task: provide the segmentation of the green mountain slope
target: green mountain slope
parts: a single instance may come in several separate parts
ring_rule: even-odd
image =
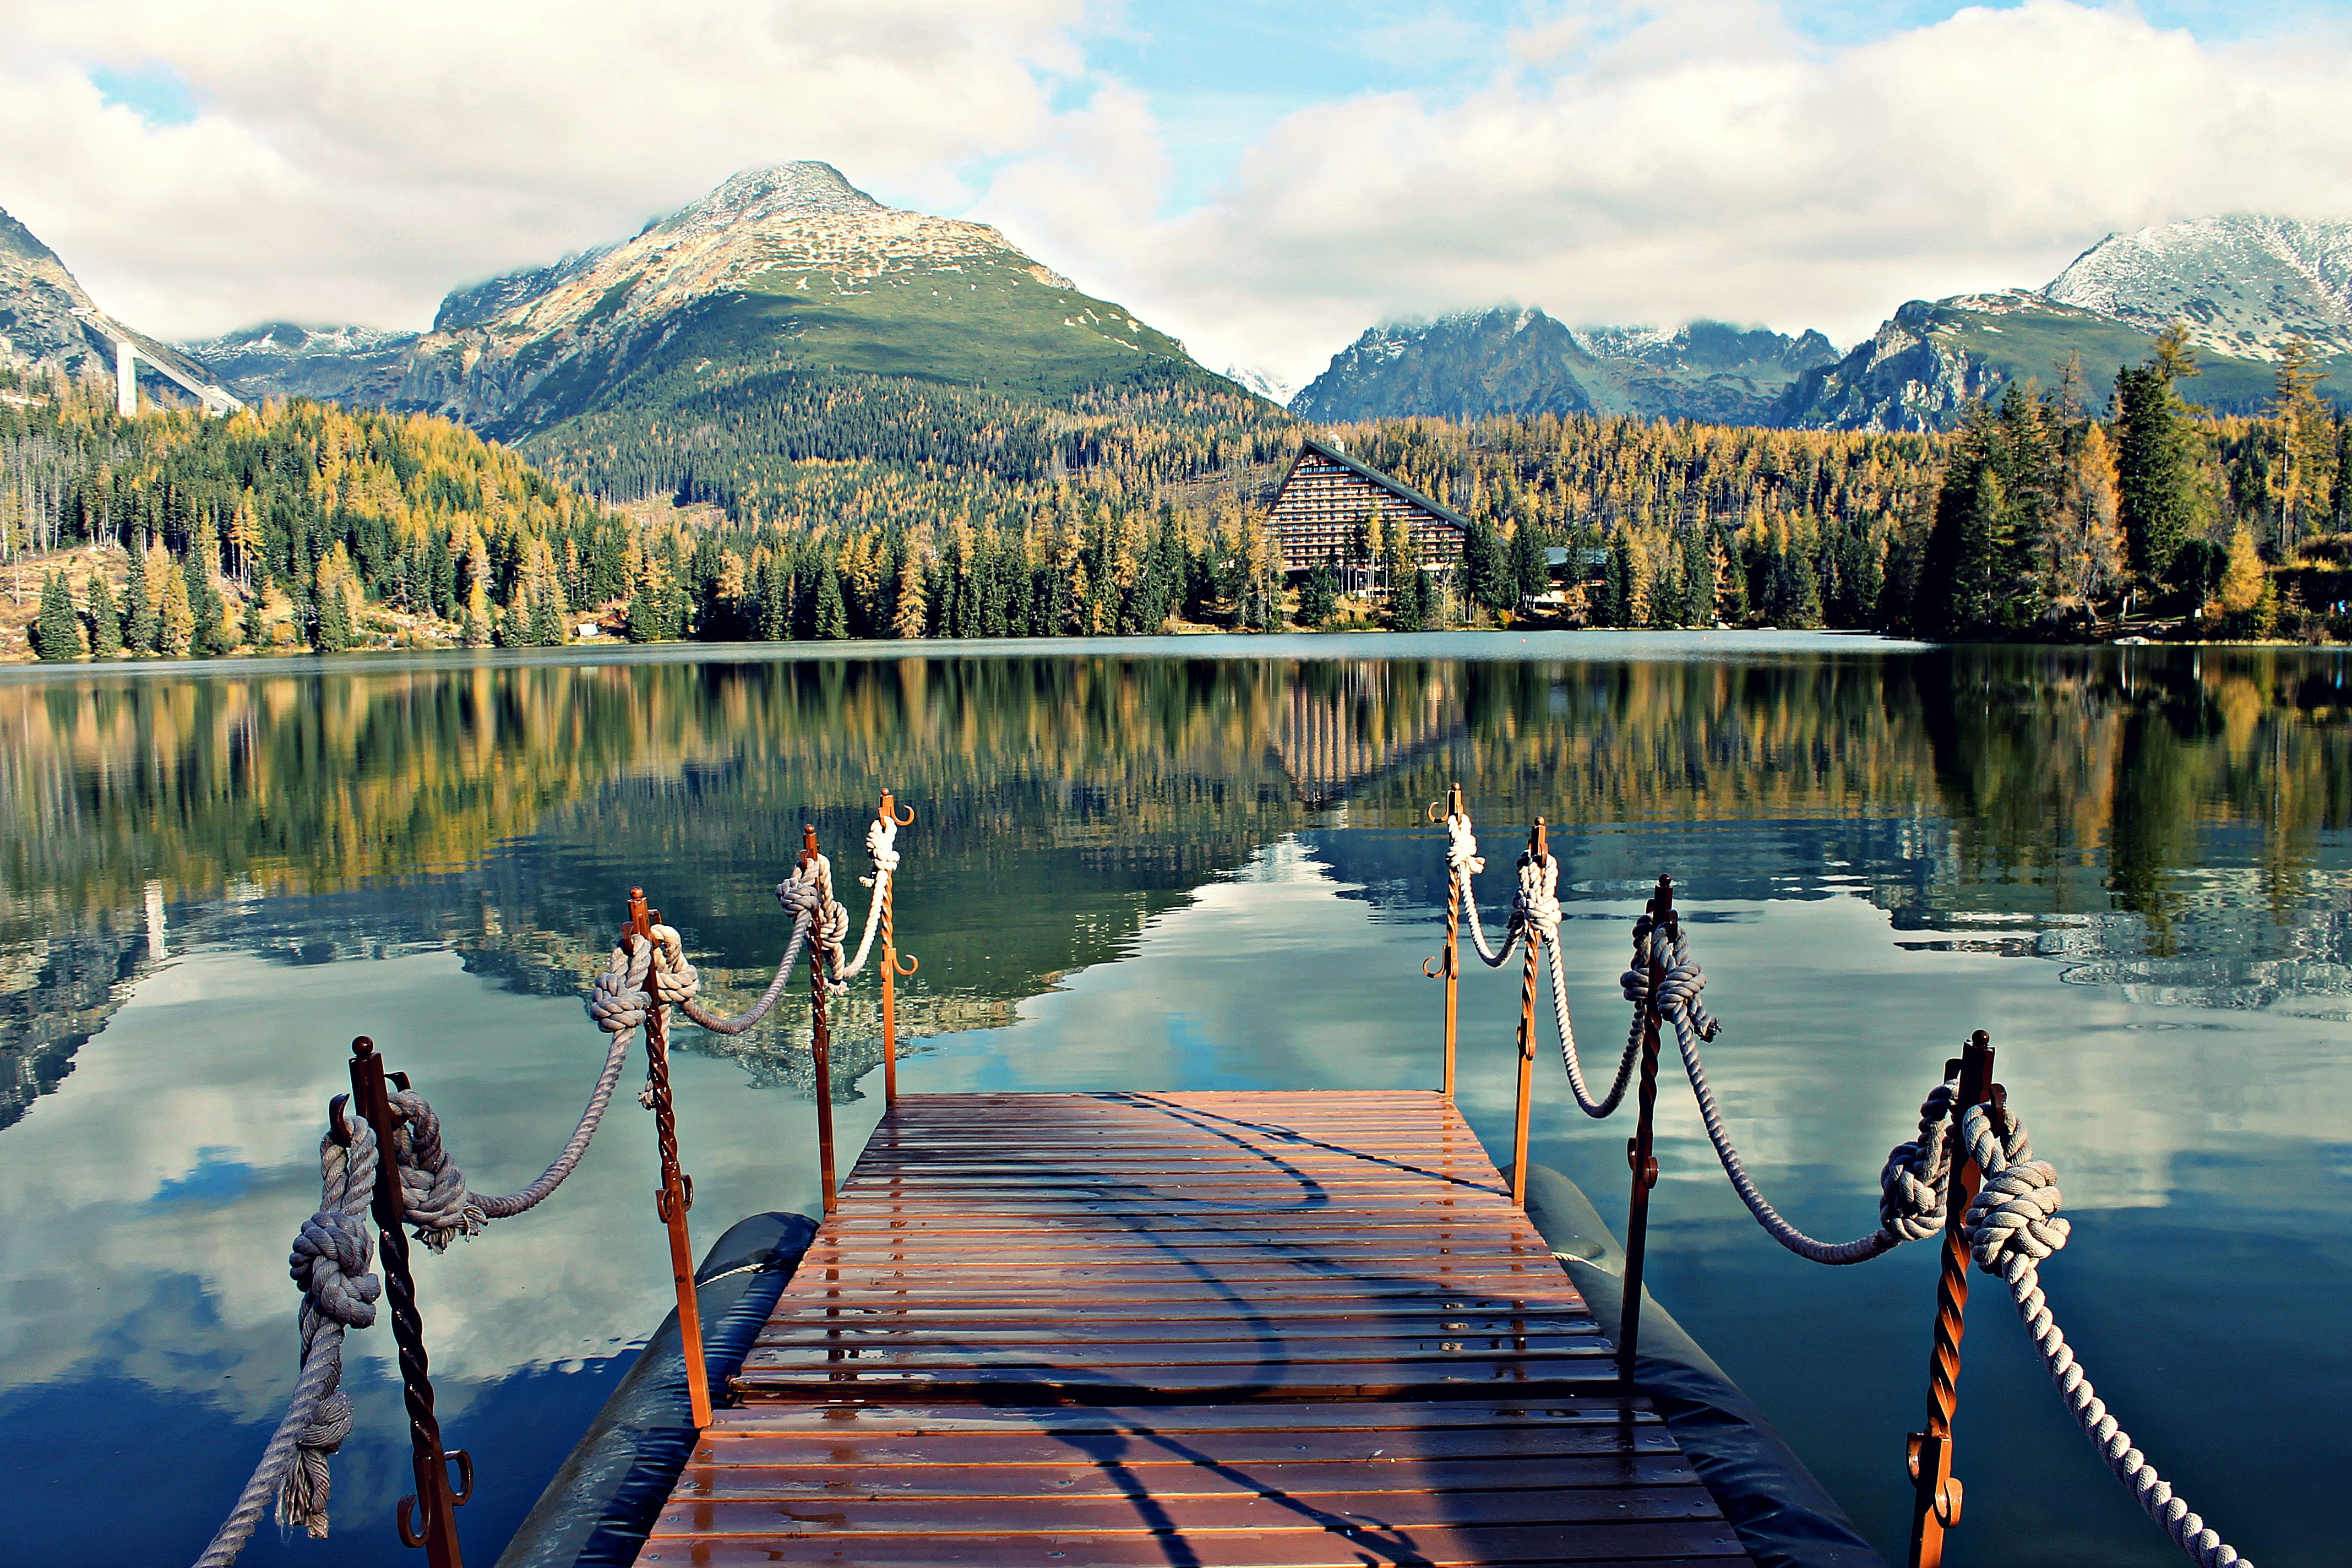
[[[1996,401],[2007,385],[2033,379],[2047,390],[2057,387],[2070,356],[2079,355],[2086,399],[2098,405],[2108,396],[2117,367],[2147,359],[2155,331],[2098,310],[2063,303],[2035,291],[2011,290],[1906,303],[1872,336],[1836,363],[1803,372],[1772,411],[1771,423],[1802,428],[1927,431],[1951,428],[1970,400]],[[2274,363],[2206,351],[2199,354],[2203,374],[2180,384],[2183,396],[2221,414],[2259,411],[2273,391]],[[2341,406],[2352,405],[2352,353],[2324,362],[2332,377],[2323,387]]]
[[[886,207],[850,185],[828,164],[802,163],[748,172],[625,242],[452,294],[432,332],[415,344],[395,398],[401,405],[455,416],[488,433],[514,440],[626,398],[642,405],[657,389],[689,396],[699,379],[751,370],[892,376],[1060,400],[1157,365],[1206,376],[1178,342],[1113,303],[1089,295],[1011,246],[993,227]]]

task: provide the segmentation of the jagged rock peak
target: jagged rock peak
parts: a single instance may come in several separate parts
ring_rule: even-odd
[[[686,235],[728,227],[740,221],[758,221],[775,216],[796,217],[887,211],[882,203],[853,186],[836,168],[822,161],[795,161],[737,173],[708,195],[653,226],[654,233]]]

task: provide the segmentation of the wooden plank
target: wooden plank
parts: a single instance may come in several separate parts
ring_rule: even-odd
[[[1747,1562],[1727,1527],[1631,1526],[1427,1529],[1402,1531],[1251,1533],[1187,1536],[1173,1555],[1169,1536],[1045,1534],[1011,1538],[987,1535],[719,1537],[655,1535],[638,1561],[711,1568],[1167,1568],[1181,1562],[1200,1568],[1363,1568],[1370,1563],[1405,1563],[1434,1568],[1572,1564],[1587,1568],[1718,1568],[1726,1562]]]
[[[1276,1405],[1061,1406],[933,1406],[864,1404],[757,1404],[719,1411],[709,1434],[804,1435],[847,1437],[878,1433],[894,1436],[1024,1433],[1069,1434],[1170,1434],[1507,1430],[1561,1431],[1654,1425],[1658,1419],[1639,1396],[1587,1394],[1554,1402],[1465,1400],[1432,1405],[1370,1401],[1302,1402]]]
[[[884,1119],[734,1380],[743,1401],[706,1431],[639,1561],[856,1564],[863,1568],[950,1564],[1356,1568],[1367,1563],[1691,1563],[1739,1560],[1737,1540],[1655,1414],[1618,1392],[1607,1338],[1454,1107],[1436,1094],[1223,1094],[906,1096]]]
[[[1312,1494],[1301,1497],[1242,1490],[1223,1495],[1185,1492],[1065,1497],[985,1496],[776,1499],[677,1498],[665,1510],[653,1529],[662,1534],[728,1535],[989,1533],[1013,1535],[1068,1532],[1171,1534],[1284,1528],[1328,1530],[1475,1525],[1621,1524],[1628,1521],[1708,1520],[1717,1513],[1709,1494],[1696,1483],[1675,1486]]]
[[[1571,1481],[1584,1464],[1612,1468],[1639,1462],[1687,1465],[1662,1427],[1645,1427],[1630,1437],[1612,1426],[1600,1429],[1543,1429],[1477,1427],[1416,1432],[1105,1432],[1091,1434],[945,1434],[941,1436],[876,1436],[848,1443],[824,1435],[716,1431],[695,1454],[702,1468],[777,1471],[831,1487],[840,1474],[855,1474],[862,1487],[923,1488],[926,1469],[958,1472],[939,1486],[1001,1486],[987,1471],[1027,1465],[1070,1465],[1080,1462],[1160,1470],[1160,1462],[1179,1462],[1184,1454],[1202,1465],[1280,1465],[1284,1462],[1350,1462],[1354,1465],[1421,1465],[1424,1462],[1528,1462],[1539,1474],[1559,1466],[1559,1486],[1591,1486],[1598,1481]]]

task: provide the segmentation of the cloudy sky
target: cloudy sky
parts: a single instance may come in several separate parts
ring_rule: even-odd
[[[1906,299],[2043,280],[2105,232],[2230,209],[2352,219],[2352,3],[1949,5],[1920,0],[1670,0],[1655,5],[1229,0],[767,0],[700,6],[677,0],[0,0],[0,203],[54,247],[107,307],[150,331],[190,337],[271,318],[423,327],[449,287],[626,234],[747,165],[820,157],[887,202],[996,224],[1029,251],[1188,342],[1200,358],[1303,380],[1373,321],[1506,301],[1538,305],[1571,322],[1670,322],[1702,315],[1856,339]]]

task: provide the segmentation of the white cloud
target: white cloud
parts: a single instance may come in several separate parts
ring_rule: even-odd
[[[1229,177],[1203,206],[1167,216],[1166,195],[1206,128],[1157,109],[1149,79],[1112,80],[1086,63],[1120,14],[1086,0],[900,0],[841,7],[789,0],[686,9],[646,0],[363,5],[291,0],[189,7],[183,0],[0,0],[0,201],[58,249],[108,307],[152,331],[185,335],[273,316],[421,325],[450,286],[623,236],[739,168],[793,157],[824,157],[885,199],[997,223],[1044,260],[1184,339],[1201,358],[1303,380],[1374,320],[1513,300],[1574,321],[1668,322],[1703,314],[1858,337],[1905,299],[2043,280],[2106,231],[2222,210],[2352,215],[2352,42],[2314,24],[2286,39],[2213,43],[2116,11],[2042,0],[1835,46],[1807,36],[1773,0],[1601,1],[1540,12],[1489,48],[1496,74],[1477,92],[1343,92],[1247,138]],[[91,68],[134,74],[163,66],[189,84],[196,118],[160,127],[100,94]],[[1433,56],[1428,80],[1459,80],[1457,23],[1436,13],[1421,33],[1392,29],[1370,42]]]
[[[904,0],[854,5],[782,3],[683,6],[643,0],[565,3],[329,5],[296,0],[192,6],[176,0],[23,0],[0,11],[0,202],[51,245],[110,310],[166,335],[208,331],[272,316],[422,325],[451,285],[629,234],[647,216],[689,201],[738,168],[800,157],[822,158],[911,204],[962,205],[964,170],[1030,147],[1049,130],[1053,80],[1082,66],[1070,39],[1083,0]],[[100,96],[89,68],[143,69],[161,63],[187,82],[199,110],[193,122],[160,127]]]
[[[1703,315],[1859,337],[1906,299],[2044,280],[2109,230],[2219,211],[2267,210],[2320,218],[2352,214],[2352,47],[2322,34],[2282,43],[2209,44],[2129,15],[2042,0],[2010,10],[1966,9],[1940,23],[1839,48],[1805,41],[1767,4],[1686,4],[1539,18],[1487,89],[1449,106],[1398,92],[1310,108],[1276,126],[1205,208],[1162,222],[1147,217],[1158,154],[1146,131],[1123,122],[1108,137],[1103,99],[1072,116],[1065,136],[1094,149],[1094,170],[1081,174],[1050,149],[1002,173],[982,207],[1087,286],[1114,294],[1216,364],[1234,361],[1303,378],[1374,319],[1514,300],[1540,305],[1570,321],[1668,322]]]

